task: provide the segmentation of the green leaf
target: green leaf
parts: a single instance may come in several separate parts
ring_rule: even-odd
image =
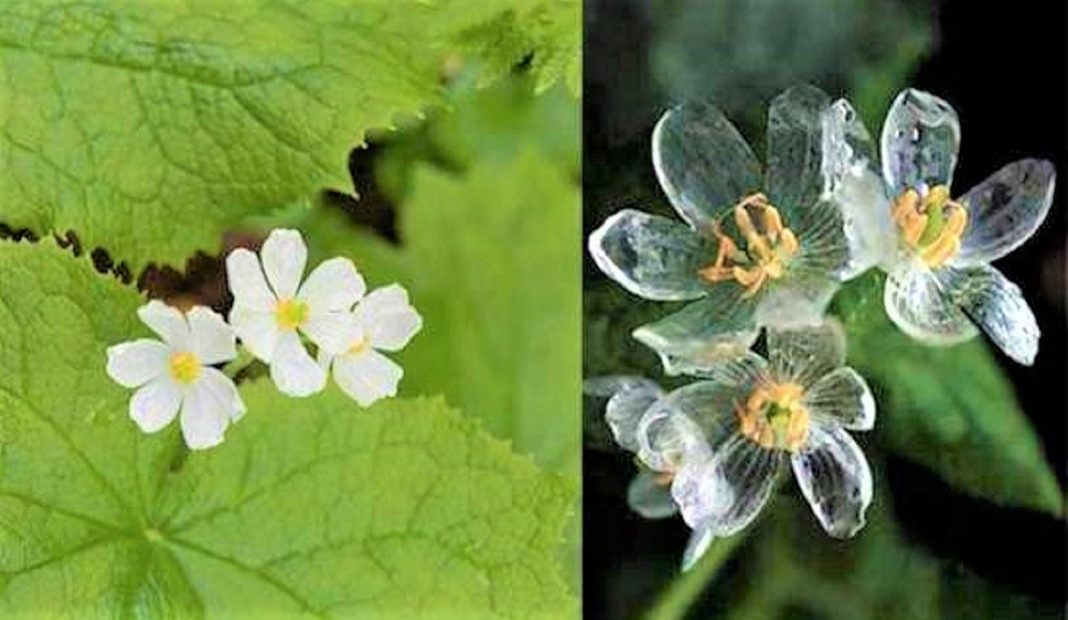
[[[835,299],[835,311],[843,320],[849,340],[849,361],[872,383],[879,409],[877,428],[895,452],[934,470],[956,488],[1001,504],[1024,506],[1059,515],[1063,510],[1061,491],[1030,423],[1014,397],[1013,389],[981,338],[949,348],[925,346],[909,338],[889,322],[883,309],[881,274],[871,273],[847,285]]]
[[[390,400],[363,411],[334,388],[311,399],[285,399],[267,383],[241,386],[249,411],[217,449],[186,454],[174,427],[152,436],[142,435],[125,415],[129,393],[110,382],[104,372],[105,346],[143,334],[133,312],[142,301],[134,290],[95,273],[87,259],[74,259],[52,244],[0,243],[0,252],[0,398],[0,617],[77,617],[225,618],[248,615],[263,617],[563,617],[575,611],[555,556],[572,500],[571,485],[543,472],[436,399]]]
[[[194,0],[190,2],[149,3],[136,1],[71,3],[58,0],[17,0],[0,8],[0,78],[11,87],[0,93],[0,193],[6,197],[0,223],[41,232],[74,230],[87,248],[103,247],[137,271],[148,262],[178,263],[196,250],[217,251],[222,230],[252,214],[260,214],[309,196],[325,186],[347,188],[346,162],[349,150],[372,128],[388,128],[397,117],[414,115],[440,101],[442,63],[460,33],[479,28],[492,33],[504,15],[512,20],[510,30],[537,33],[543,29],[538,12],[512,0],[488,2],[351,0],[332,2]],[[551,58],[556,45],[532,34],[511,50],[495,52],[494,58],[518,61],[524,53],[546,49]]]

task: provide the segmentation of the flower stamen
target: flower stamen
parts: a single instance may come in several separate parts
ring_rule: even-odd
[[[917,253],[920,259],[930,268],[938,268],[959,252],[963,233],[967,225],[967,210],[963,204],[950,199],[948,186],[940,185],[930,188],[923,196],[915,188],[908,188],[892,202],[891,215],[906,245]]]
[[[168,362],[168,371],[173,380],[182,385],[188,385],[194,382],[198,377],[201,371],[201,365],[197,357],[192,352],[179,352],[171,355]]]
[[[279,301],[276,307],[275,314],[276,322],[281,329],[292,331],[304,324],[307,320],[309,315],[309,309],[307,304],[299,300],[293,299],[284,299]]]
[[[766,381],[756,387],[745,402],[736,404],[736,412],[739,418],[741,433],[750,440],[767,449],[778,449],[796,452],[802,448],[807,440],[809,429],[809,414],[801,402],[804,395],[803,387],[795,383],[778,383]]]
[[[800,244],[793,231],[785,227],[779,213],[763,193],[755,193],[746,197],[735,206],[733,211],[735,223],[745,242],[745,251],[741,250],[736,242],[723,231],[719,221],[713,222],[712,232],[718,243],[717,253],[712,263],[698,271],[699,276],[711,283],[734,281],[745,288],[743,299],[755,295],[767,281],[778,279],[785,273],[788,262],[800,250]],[[759,224],[754,222],[754,214]]]

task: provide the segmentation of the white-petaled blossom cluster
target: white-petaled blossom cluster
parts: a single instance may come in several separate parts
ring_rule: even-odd
[[[403,369],[381,352],[401,350],[422,326],[422,318],[409,302],[405,289],[396,283],[367,293],[365,282],[351,260],[339,257],[323,261],[304,279],[308,250],[298,230],[272,230],[258,255],[242,247],[231,252],[226,260],[227,280],[234,299],[228,322],[206,306],[195,306],[186,313],[155,300],[138,309],[138,316],[160,339],[146,338],[114,345],[107,350],[107,374],[122,386],[136,389],[129,406],[130,416],[144,432],[158,432],[178,416],[183,437],[190,449],[206,449],[221,443],[228,425],[240,418],[247,410],[232,379],[215,367],[237,359],[238,339],[248,352],[268,365],[273,384],[286,396],[305,397],[323,390],[331,373],[338,386],[363,407],[396,393]],[[316,357],[309,352],[308,342],[316,348]]]
[[[875,423],[875,403],[864,379],[845,364],[845,339],[839,325],[823,315],[839,284],[877,266],[887,274],[884,296],[886,315],[907,335],[931,345],[955,344],[982,331],[1012,359],[1029,365],[1037,354],[1039,328],[1019,289],[989,264],[1024,243],[1045,219],[1053,199],[1054,169],[1048,161],[1027,159],[1011,163],[956,199],[950,189],[960,138],[957,115],[945,100],[910,88],[896,97],[884,124],[878,151],[847,100],[834,101],[814,86],[787,89],[770,104],[767,127],[767,153],[763,171],[751,148],[721,112],[707,104],[685,104],[665,112],[653,132],[651,158],[660,184],[682,221],[628,209],[612,215],[589,237],[589,250],[598,267],[627,290],[648,300],[689,301],[681,310],[635,330],[632,336],[658,353],[667,374],[693,376],[699,380],[666,394],[648,378],[610,377],[587,380],[587,392],[607,398],[605,417],[620,447],[635,452],[644,468],[627,491],[630,507],[650,519],[681,513],[694,532],[683,562],[688,568],[715,538],[735,533],[751,522],[769,498],[785,460],[823,528],[834,537],[849,538],[861,528],[872,494],[872,478],[866,459],[847,431],[868,431]],[[750,350],[764,333],[766,358]]]

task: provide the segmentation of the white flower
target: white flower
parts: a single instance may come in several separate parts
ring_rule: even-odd
[[[1024,158],[1007,165],[955,200],[950,189],[960,142],[958,115],[947,102],[925,92],[909,89],[899,94],[888,112],[880,140],[881,167],[868,135],[845,101],[838,102],[828,117],[825,150],[836,155],[827,159],[837,164],[824,170],[836,200],[842,205],[855,273],[877,263],[888,275],[883,297],[887,314],[902,331],[923,342],[936,345],[953,344],[975,337],[978,326],[1008,355],[1019,363],[1032,364],[1038,349],[1039,327],[1019,288],[988,263],[1009,253],[1031,236],[1050,212],[1056,173],[1050,161]]]
[[[307,258],[307,250],[299,231],[280,229],[272,231],[262,247],[259,260],[252,251],[241,248],[230,253],[226,262],[229,285],[234,297],[234,306],[230,313],[230,321],[245,346],[253,355],[269,364],[271,378],[280,391],[291,396],[307,396],[324,389],[327,372],[311,357],[301,340],[301,334],[308,337],[321,351],[336,354],[346,351],[359,334],[352,324],[350,310],[366,291],[364,282],[351,260],[339,257],[324,261],[300,284]]]
[[[164,341],[144,338],[108,347],[107,373],[114,381],[127,388],[138,388],[130,402],[129,415],[145,433],[153,433],[167,426],[180,411],[180,425],[186,444],[192,449],[205,449],[221,443],[228,425],[242,416],[246,409],[233,382],[224,374],[211,366],[234,359],[236,354],[234,333],[220,315],[203,306],[195,306],[186,316],[176,309],[158,301],[152,301],[138,309],[139,318]]]
[[[422,327],[422,318],[409,302],[407,293],[403,287],[393,284],[373,291],[360,301],[350,316],[356,333],[343,352],[336,354],[320,348],[319,362],[325,373],[332,369],[334,379],[344,392],[363,406],[368,406],[379,399],[396,395],[398,384],[403,375],[403,368],[378,351],[397,351],[403,348]]]

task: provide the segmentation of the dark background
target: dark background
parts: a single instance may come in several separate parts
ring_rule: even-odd
[[[963,127],[961,153],[953,184],[957,196],[1008,162],[1027,156],[1054,160],[1060,177],[1050,217],[1029,242],[996,264],[1008,278],[1021,286],[1044,331],[1036,364],[1028,369],[999,356],[1064,488],[1066,448],[1065,294],[1066,124],[1066,3],[1058,1],[997,3],[949,0],[937,4],[903,3],[931,27],[930,46],[915,68],[903,74],[906,84],[938,94],[956,107]],[[672,3],[587,0],[585,29],[584,142],[584,230],[587,235],[608,214],[626,206],[650,210],[649,201],[662,203],[649,162],[648,135],[659,114],[676,100],[649,59],[664,28],[657,15],[658,8]],[[877,484],[887,484],[894,498],[893,511],[908,541],[953,566],[1025,597],[1036,616],[1063,617],[1066,587],[1064,522],[1030,510],[1003,508],[955,491],[929,470],[887,455],[884,472],[876,472]],[[584,612],[586,618],[626,618],[638,616],[676,575],[678,561],[689,532],[680,519],[647,522],[628,510],[624,490],[635,469],[630,456],[612,448],[601,427],[600,410],[588,403],[585,423],[583,537]],[[744,562],[748,549],[744,546],[724,570],[726,577],[710,588],[689,616],[710,618],[731,593],[731,572]],[[851,82],[840,66],[814,70],[804,66],[799,81],[813,81],[834,96],[848,95]],[[762,97],[765,102],[781,88],[774,79],[746,75],[732,75],[735,84],[757,83],[756,92],[737,101],[739,109]],[[650,355],[632,346],[619,370],[656,369]],[[587,256],[584,275],[586,291],[602,291],[608,285]],[[789,15],[783,15],[782,30],[750,33],[755,37],[801,37]],[[591,332],[587,327],[586,367],[604,371]],[[586,313],[593,315],[601,302],[586,295]],[[730,61],[711,51],[706,58],[710,66]],[[892,53],[893,40],[874,53]],[[964,604],[958,617],[993,617],[969,614]],[[868,125],[876,139],[880,125]],[[875,117],[881,120],[889,99]],[[793,483],[783,493],[797,494]]]

